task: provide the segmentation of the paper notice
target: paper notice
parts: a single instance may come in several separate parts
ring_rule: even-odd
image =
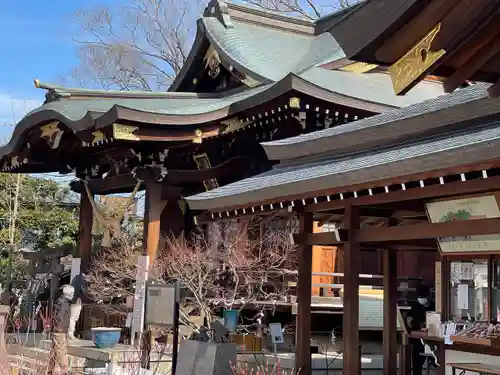
[[[464,284],[459,284],[457,290],[457,305],[458,309],[467,310],[469,309],[468,302],[469,297],[468,294],[468,285]]]
[[[468,262],[462,262],[461,265],[461,280],[473,280],[474,278],[474,263]]]

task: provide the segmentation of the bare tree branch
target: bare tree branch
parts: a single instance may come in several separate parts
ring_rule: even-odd
[[[75,15],[73,26],[68,36],[76,44],[76,54],[81,64],[69,73],[70,78],[81,86],[95,86],[107,89],[130,90],[165,90],[173,81],[185,62],[194,37],[195,21],[202,15],[202,7],[206,5],[204,1],[188,0],[120,0],[114,5],[80,9]],[[321,0],[242,0],[247,4],[264,9],[313,20],[339,9],[352,5],[359,0],[337,0],[333,1]]]
[[[268,229],[261,232],[259,220],[231,221],[217,222],[207,234],[193,236],[188,240],[183,237],[166,239],[166,246],[151,266],[149,278],[161,283],[168,283],[177,280],[186,292],[183,304],[183,323],[192,327],[199,325],[189,317],[190,313],[196,310],[210,322],[214,310],[218,307],[233,307],[241,309],[246,306],[252,306],[258,309],[275,309],[278,303],[284,303],[289,293],[286,277],[297,269],[297,247],[291,243],[288,229]],[[137,260],[141,252],[140,244],[132,242],[126,245],[124,238],[119,242],[115,241],[115,246],[109,249],[102,249],[98,256],[93,259],[93,266],[89,278],[89,291],[96,299],[108,302],[113,299],[134,296],[134,285],[137,272]]]
[[[314,20],[340,9],[348,7],[360,1],[361,0],[340,0],[336,1],[320,0],[242,0],[247,4],[267,10],[305,18],[310,20]]]
[[[75,42],[77,56],[81,64],[70,73],[71,77],[82,85],[98,86],[108,89],[131,90],[164,90],[169,86],[185,62],[194,35],[195,21],[201,13],[201,2],[186,0],[123,0],[112,6],[104,6],[93,8],[81,9],[75,14],[74,27],[69,33],[69,37]]]

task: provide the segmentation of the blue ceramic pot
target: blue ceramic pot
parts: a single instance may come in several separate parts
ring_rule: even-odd
[[[103,349],[112,348],[118,344],[121,334],[121,328],[107,328],[99,327],[97,328],[91,328],[91,334],[92,340],[96,347]]]

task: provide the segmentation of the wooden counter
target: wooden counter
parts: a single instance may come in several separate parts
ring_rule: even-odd
[[[421,332],[414,332],[409,335],[409,339],[422,339],[431,343],[435,345],[440,345],[444,346],[445,350],[464,351],[462,352],[475,353],[496,356],[500,356],[500,348],[480,345],[471,344],[460,342],[455,342],[451,345],[444,344],[444,338],[440,337],[432,336],[427,335],[427,332],[423,331]]]
[[[436,356],[440,365],[437,371],[437,375],[445,375],[446,371],[446,351],[455,351],[500,357],[500,348],[472,344],[460,342],[455,342],[451,345],[445,344],[443,337],[429,336],[426,331],[416,331],[418,332],[413,332],[409,335],[409,339],[410,352],[411,350],[411,346],[414,340],[422,340],[438,347],[435,353]]]

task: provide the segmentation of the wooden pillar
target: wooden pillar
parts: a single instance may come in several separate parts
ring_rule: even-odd
[[[160,224],[161,214],[167,202],[162,200],[162,191],[161,184],[154,182],[147,182],[146,187],[145,207],[144,216],[144,226],[143,233],[144,255],[149,255],[149,265],[153,264],[159,247],[161,234],[160,229]]]
[[[383,257],[384,310],[383,351],[384,359],[384,375],[397,375],[397,369],[397,307],[397,252],[394,250],[384,250]]]
[[[348,230],[348,240],[345,244],[344,249],[344,292],[343,303],[344,307],[343,322],[343,339],[344,343],[343,364],[343,373],[351,375],[359,375],[361,371],[359,331],[359,276],[361,264],[361,256],[360,245],[355,240],[355,231],[360,228],[360,223],[359,208],[354,206],[349,205],[345,207],[344,228]]]
[[[91,201],[85,191],[83,191],[80,198],[79,219],[79,233],[77,254],[73,254],[81,259],[80,273],[87,273],[91,256],[92,240],[93,212]]]
[[[310,352],[311,330],[311,306],[312,284],[312,246],[301,243],[300,248],[298,276],[297,292],[296,341],[296,369],[303,375],[311,374],[311,356]],[[307,235],[313,233],[313,218],[312,213],[301,212],[299,215],[300,236],[305,239]]]
[[[450,301],[450,275],[451,267],[450,263],[449,258],[445,257],[441,257],[441,294],[442,292],[441,299],[441,312],[442,320],[446,321],[452,318],[451,314]]]

